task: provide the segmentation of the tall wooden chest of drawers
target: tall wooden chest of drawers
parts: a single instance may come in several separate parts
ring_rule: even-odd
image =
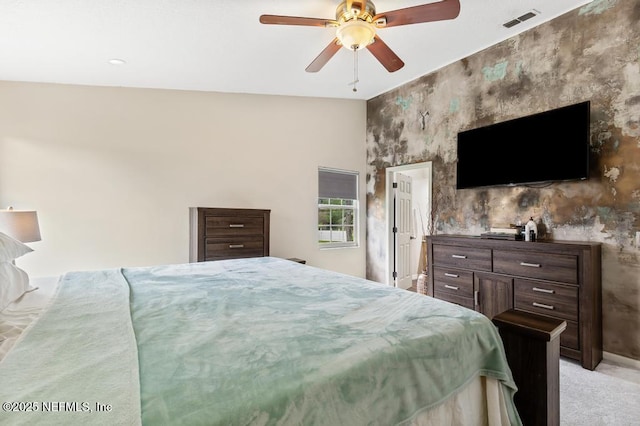
[[[532,242],[482,239],[477,237],[440,235],[427,237],[427,245],[429,270],[427,294],[482,312],[490,318],[510,309],[542,315],[567,322],[567,328],[560,336],[560,355],[580,361],[583,367],[593,370],[602,358],[601,281],[601,247],[599,243],[579,242]]]
[[[260,257],[269,255],[270,210],[252,209],[214,208],[192,207],[190,211],[190,249],[189,258],[190,262],[197,262],[239,258]]]

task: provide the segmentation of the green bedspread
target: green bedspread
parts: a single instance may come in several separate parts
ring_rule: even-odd
[[[0,414],[0,425],[134,425],[140,423],[139,380],[136,344],[129,311],[129,288],[119,269],[95,272],[77,272],[66,274],[60,283],[53,303],[49,308],[0,363],[0,401],[3,405]]]
[[[0,396],[3,400],[55,399],[110,403],[114,412],[131,415],[118,424],[135,424],[141,418],[144,425],[400,425],[449,397],[480,374],[501,380],[513,424],[519,423],[512,401],[515,388],[497,331],[487,317],[445,302],[367,281],[275,258],[250,259],[123,269],[121,275],[112,272],[110,279],[96,280],[93,272],[69,274],[62,280],[59,297],[88,291],[97,302],[114,294],[118,299],[129,298],[130,308],[125,315],[115,309],[105,331],[104,317],[112,315],[85,315],[77,318],[73,308],[56,309],[56,303],[0,365]],[[29,368],[34,347],[41,351],[50,330],[52,322],[73,322],[68,332],[71,343],[46,357],[37,357],[35,368],[39,372],[21,393],[14,393],[14,383],[29,382],[29,375],[5,377],[6,372]],[[75,368],[77,353],[87,351],[82,343],[87,332],[107,336],[110,342],[78,357],[92,362],[72,375],[61,373]],[[82,424],[97,423],[110,417],[95,413],[67,413]],[[42,377],[51,377],[52,385],[40,393]],[[108,393],[117,380],[122,381],[120,394]],[[0,421],[19,418],[14,413],[0,413]],[[140,404],[138,410],[130,406],[138,391]],[[139,371],[140,383],[132,383],[130,374]],[[96,289],[107,282],[109,289]],[[101,377],[112,370],[112,378]],[[99,377],[77,377],[90,373]],[[96,386],[108,380],[110,386]],[[78,320],[85,325],[77,329]]]

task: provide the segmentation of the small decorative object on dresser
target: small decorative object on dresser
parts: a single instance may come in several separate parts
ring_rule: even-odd
[[[593,370],[602,359],[602,342],[601,247],[600,243],[563,241],[527,243],[518,241],[496,240],[465,236],[440,235],[428,237],[428,262],[432,267],[429,275],[428,294],[478,311],[491,318],[510,309],[546,316],[552,319],[566,321],[566,329],[560,336],[560,355],[580,361],[584,368]]]
[[[189,262],[196,262],[229,259],[269,256],[270,210],[254,209],[216,208],[192,207],[190,211],[190,241]]]

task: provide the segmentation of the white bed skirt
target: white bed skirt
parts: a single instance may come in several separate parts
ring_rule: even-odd
[[[495,379],[482,376],[477,376],[462,390],[439,405],[425,412],[418,414],[410,424],[414,426],[468,425],[510,425],[509,418],[499,382]]]

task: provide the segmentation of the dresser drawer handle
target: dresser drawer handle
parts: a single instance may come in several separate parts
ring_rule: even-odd
[[[536,307],[542,308],[550,310],[554,310],[554,306],[550,305],[542,304],[537,302],[533,302],[532,305]]]
[[[459,275],[450,273],[444,273],[444,276],[454,278],[459,278]]]
[[[465,259],[468,257],[465,255],[459,255],[453,254],[452,257],[458,259]]]
[[[244,248],[244,244],[230,244],[229,247],[229,249]]]
[[[243,228],[244,226],[244,224],[231,224],[230,223],[229,228]]]
[[[520,262],[521,267],[522,266],[531,267],[540,268],[541,266],[541,264],[530,263],[524,262]]]
[[[549,294],[553,294],[556,292],[553,290],[546,289],[542,288],[534,287],[531,289],[535,292],[537,292]]]
[[[459,290],[459,287],[455,286],[447,285],[443,286],[448,289],[455,290]]]

